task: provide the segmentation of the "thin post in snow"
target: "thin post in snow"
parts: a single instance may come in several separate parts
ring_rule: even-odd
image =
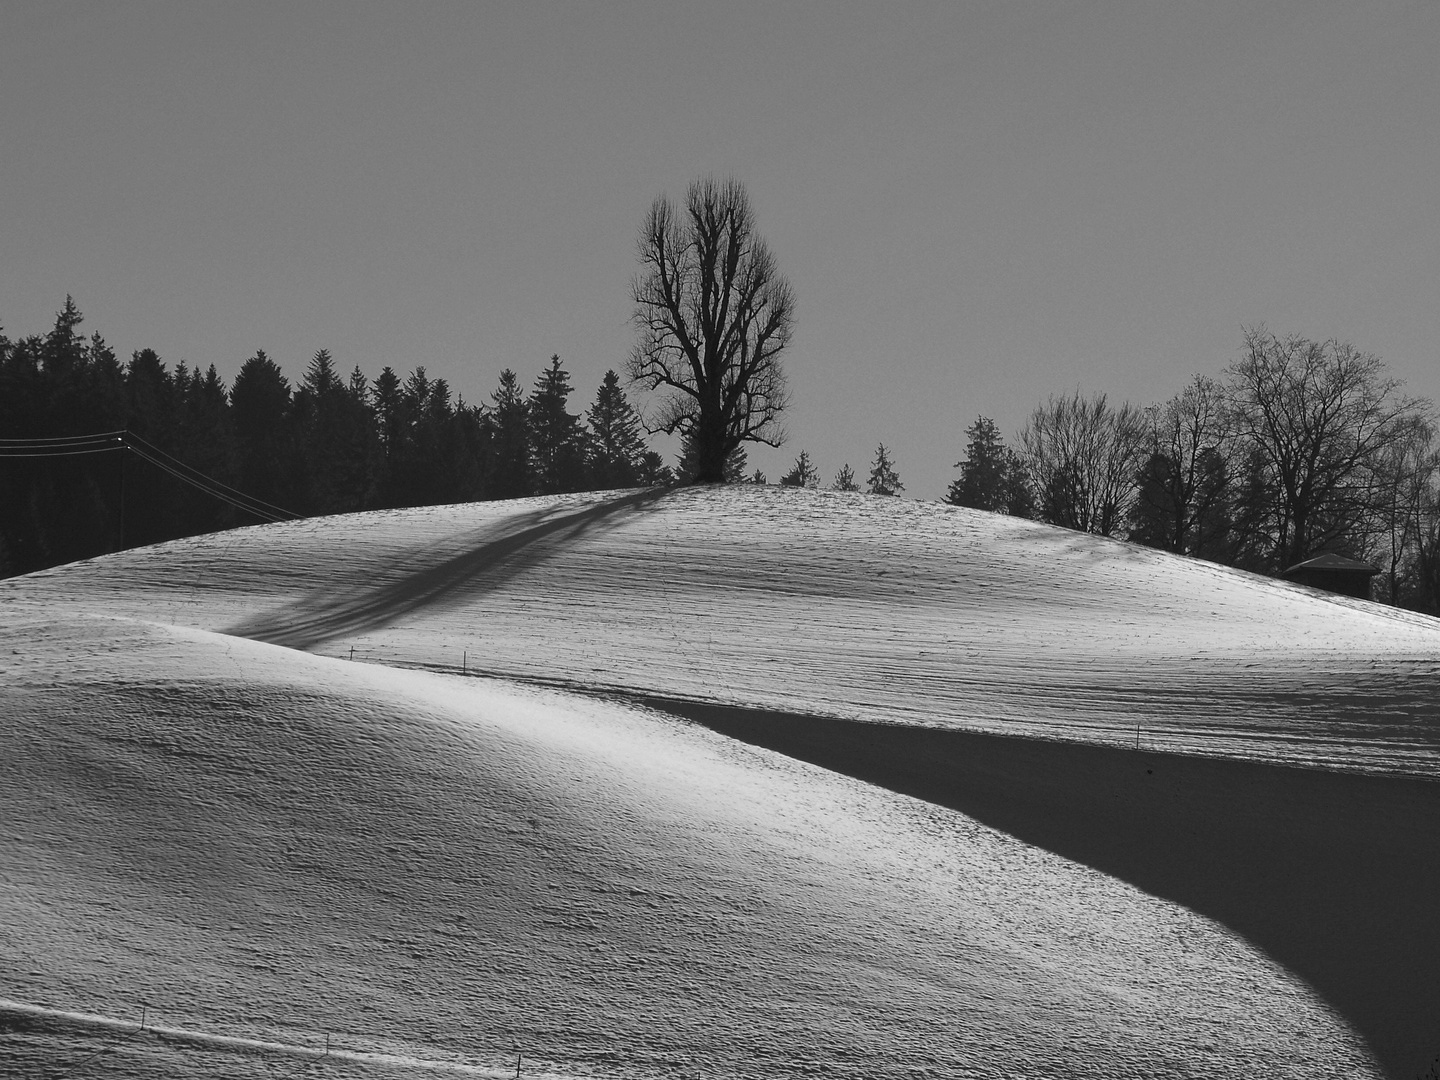
[[[515,1073],[515,1080],[519,1080],[521,1073],[521,1053],[517,1050]]]
[[[468,651],[462,651],[462,674],[466,674],[468,669]]]

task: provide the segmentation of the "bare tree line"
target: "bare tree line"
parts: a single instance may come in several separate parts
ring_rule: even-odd
[[[1370,561],[1382,570],[1382,599],[1435,612],[1440,594],[1437,566],[1440,538],[1440,455],[1431,403],[1407,394],[1379,358],[1338,340],[1320,342],[1255,327],[1245,330],[1242,356],[1217,378],[1198,375],[1174,398],[1146,408],[1111,403],[1105,394],[1053,396],[1036,408],[1018,436],[1019,452],[1005,448],[992,422],[981,416],[967,432],[971,442],[947,498],[950,503],[1032,516],[1046,522],[1273,574],[1322,552],[1334,551]]]

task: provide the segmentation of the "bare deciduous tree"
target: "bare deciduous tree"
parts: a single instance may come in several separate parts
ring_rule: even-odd
[[[1436,481],[1440,468],[1440,455],[1434,447],[1434,431],[1430,424],[1417,418],[1380,452],[1375,466],[1371,556],[1379,562],[1386,602],[1399,605],[1407,591],[1415,594],[1412,599],[1426,600],[1426,571],[1434,559],[1434,518]]]
[[[1078,390],[1071,396],[1050,398],[1035,410],[1020,438],[1037,497],[1040,519],[1077,530],[1111,536],[1127,517],[1136,492],[1138,470],[1144,445],[1145,429],[1141,412],[1127,402],[1114,410],[1103,393],[1084,400]]]
[[[1319,343],[1296,336],[1280,338],[1257,326],[1245,330],[1246,355],[1226,370],[1235,436],[1260,454],[1276,501],[1275,548],[1278,569],[1291,565],[1362,528],[1375,499],[1374,479],[1380,454],[1422,416],[1424,403],[1400,393],[1401,381],[1387,376],[1381,359],[1335,340]]]
[[[785,438],[777,417],[787,404],[787,389],[779,358],[792,337],[794,297],[766,244],[756,233],[753,211],[743,186],[734,180],[721,182],[706,178],[690,184],[683,214],[663,195],[655,201],[639,237],[638,254],[642,269],[632,283],[638,339],[627,368],[632,381],[666,394],[647,420],[650,432],[680,433],[695,452],[694,482],[723,482],[727,458],[746,440],[779,446]]]
[[[1183,554],[1205,554],[1226,530],[1227,463],[1222,449],[1226,432],[1223,388],[1213,380],[1197,374],[1183,391],[1165,403],[1148,408],[1144,414],[1146,460],[1142,468],[1136,499],[1132,511],[1132,539]]]

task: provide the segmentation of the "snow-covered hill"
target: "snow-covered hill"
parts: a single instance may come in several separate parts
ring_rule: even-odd
[[[109,603],[125,613],[375,662],[501,675],[589,689],[600,688],[864,719],[1132,745],[1148,748],[1440,777],[1440,621],[1024,520],[944,506],[860,495],[741,486],[728,489],[514,501],[324,518],[202,537],[33,575],[14,588],[53,605]]]
[[[164,1024],[199,1032],[313,1047],[326,1031],[347,1051],[390,1055],[386,1066],[336,1057],[322,1067],[373,1076],[462,1064],[510,1076],[518,1048],[529,1076],[1342,1076],[1399,1075],[1427,1045],[1414,970],[1364,974],[1393,942],[1360,934],[1365,956],[1336,967],[1312,939],[1357,910],[1381,912],[1399,934],[1433,921],[1433,867],[1402,873],[1436,829],[1438,623],[1025,522],[893,499],[743,488],[540,500],[346,516],[195,538],[0,583],[0,998],[0,1034],[0,1056],[53,1069],[91,1044],[77,1027],[3,1032],[39,1009],[129,1017],[144,1000]],[[693,709],[748,705],[751,726],[826,717],[904,726],[848,729],[786,756],[634,703],[647,695]],[[1298,944],[1274,928],[1256,866],[1283,864],[1288,836],[1343,896]],[[217,1047],[181,1052],[144,1037],[109,1052],[106,1075],[277,1075],[289,1067]],[[947,740],[905,761],[920,784],[965,773],[965,791],[909,791],[902,742],[861,739],[862,765],[838,760],[844,738],[918,728]],[[1251,845],[1232,809],[1260,808]],[[1356,851],[1369,859],[1369,886],[1350,880]],[[1052,747],[1059,757],[1012,759],[1015,747]],[[1435,941],[1410,942],[1422,973]],[[1053,741],[997,740],[974,732],[1039,735]],[[1299,761],[1339,773],[1273,769]],[[985,806],[984,775],[1002,780]]]

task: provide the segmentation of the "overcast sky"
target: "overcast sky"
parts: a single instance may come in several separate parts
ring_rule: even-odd
[[[1010,439],[1039,399],[1077,387],[1144,404],[1170,396],[1195,372],[1217,373],[1238,355],[1242,324],[1347,341],[1383,357],[1415,394],[1440,395],[1440,3],[837,3],[173,3],[0,3],[0,323],[11,337],[47,331],[68,292],[121,356],[143,347],[232,376],[261,347],[295,380],[322,346],[345,370],[425,367],[472,401],[486,400],[507,365],[529,386],[553,352],[573,373],[579,412],[609,367],[621,370],[633,338],[629,289],[637,230],[652,200],[708,172],[740,178],[798,302],[788,445],[749,455],[774,481],[803,447],[829,479],[847,461],[864,477],[878,441],[891,446],[909,496],[941,498],[976,414],[994,417]]]

